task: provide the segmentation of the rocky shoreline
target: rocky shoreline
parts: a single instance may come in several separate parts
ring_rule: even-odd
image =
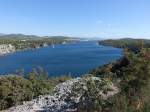
[[[0,56],[6,55],[12,53],[19,51],[31,49],[37,49],[42,47],[46,47],[49,45],[45,43],[41,46],[39,46],[32,48],[28,48],[20,49],[16,49],[16,47],[14,45],[10,44],[1,44],[0,47]]]
[[[80,105],[81,98],[83,98],[83,94],[87,91],[88,91],[88,87],[87,83],[88,81],[93,82],[99,83],[102,87],[104,89],[100,89],[98,95],[102,97],[101,98],[102,100],[106,100],[111,97],[118,93],[119,91],[118,87],[114,86],[114,84],[112,83],[97,77],[85,77],[83,78],[78,78],[72,79],[62,83],[58,84],[54,89],[54,94],[52,95],[47,95],[39,96],[38,98],[34,99],[31,101],[24,102],[23,105],[18,105],[20,106],[13,107],[7,110],[1,111],[4,112],[76,112],[77,110],[77,106]],[[106,91],[107,89],[107,93]]]
[[[0,47],[0,55],[5,55],[6,54],[15,52],[16,50],[15,46],[14,46],[10,44],[1,44]]]

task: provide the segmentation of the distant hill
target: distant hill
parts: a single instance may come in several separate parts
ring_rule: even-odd
[[[1,36],[6,34],[0,33],[0,37]]]
[[[59,39],[64,40],[68,40],[83,41],[91,41],[96,40],[94,41],[101,40],[101,38],[92,37],[88,38],[87,36],[87,38],[83,37],[85,38],[80,37],[76,37],[62,36],[57,35],[59,36],[42,36],[32,35],[18,34],[6,34],[0,33],[0,40],[33,40],[44,39],[61,40]]]
[[[44,36],[41,38],[45,38],[56,39],[63,39],[74,38],[74,37],[62,36]]]
[[[20,40],[25,39],[33,39],[31,40],[44,38],[57,39],[64,39],[73,38],[75,37],[61,36],[41,36],[31,35],[17,34],[4,34],[0,33],[0,39],[13,39],[18,40],[22,39]]]
[[[39,36],[31,35],[17,34],[3,34],[5,35],[0,35],[0,39],[29,39],[32,38],[30,39],[37,38],[41,38]]]
[[[117,39],[113,40],[115,39],[110,39],[99,41],[100,46],[101,45],[104,45],[111,46],[119,48],[129,48],[127,49],[133,51],[138,52],[142,47],[149,48],[150,46],[150,40],[146,39],[137,39],[127,38],[123,38],[121,39]]]

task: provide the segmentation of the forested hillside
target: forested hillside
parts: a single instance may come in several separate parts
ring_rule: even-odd
[[[150,40],[146,39],[136,39],[126,38],[124,38],[122,39],[113,40],[111,39],[100,41],[99,42],[100,45],[104,45],[111,46],[119,48],[124,48],[122,49],[127,48],[129,48],[127,49],[133,52],[137,52],[142,48],[140,47],[150,48]]]
[[[119,48],[123,46],[125,48],[124,51],[124,56],[119,60],[114,63],[111,63],[98,68],[90,72],[95,76],[103,78],[107,78],[113,81],[115,82],[113,83],[119,82],[118,85],[120,88],[120,93],[117,95],[112,99],[110,99],[108,107],[106,112],[149,112],[150,110],[150,104],[149,106],[150,98],[150,54],[149,41],[143,40],[138,40],[128,39],[124,41],[124,39],[122,40],[109,40],[101,41],[100,44],[109,45],[111,45]],[[143,42],[146,41],[146,43]]]

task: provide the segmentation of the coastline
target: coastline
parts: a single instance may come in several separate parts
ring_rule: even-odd
[[[51,45],[49,44],[44,45],[44,44],[42,46],[39,45],[39,46],[36,46],[36,47],[28,47],[29,48],[17,49],[15,48],[16,47],[10,44],[4,44],[4,45],[10,45],[14,47],[14,49],[9,51],[7,50],[7,47],[6,50],[0,51],[0,56],[4,56],[15,53],[15,52],[26,51],[26,50],[36,50],[36,49],[44,48],[44,47],[52,46],[52,44]],[[63,43],[53,44],[53,45],[63,44]],[[0,45],[1,46],[2,44]],[[8,49],[10,49],[8,48]],[[0,50],[1,50],[1,49]],[[8,52],[7,51],[8,51]]]

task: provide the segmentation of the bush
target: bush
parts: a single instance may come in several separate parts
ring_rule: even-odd
[[[121,93],[119,94],[114,98],[110,100],[112,105],[112,107],[110,106],[108,106],[109,110],[108,112],[149,112],[150,110],[150,104],[149,106],[150,98],[150,49],[145,48],[147,49],[142,48],[140,52],[137,53],[131,52],[126,51],[123,58],[119,60],[115,63],[109,64],[102,67],[100,67],[92,71],[93,75],[95,75],[101,77],[104,75],[105,76],[108,78],[110,77],[106,74],[111,74],[111,79],[114,83],[119,84],[121,91]],[[121,82],[117,83],[116,83],[119,78]]]
[[[31,71],[25,78],[21,76],[15,76],[17,75],[11,76],[1,76],[0,79],[0,110],[2,110],[8,108],[12,106],[18,105],[23,103],[23,101],[28,101],[33,99],[40,95],[51,94],[52,94],[54,86],[59,83],[67,80],[71,78],[72,77],[66,76],[56,77],[52,78],[48,78],[44,77],[42,79],[42,75],[40,75],[40,78],[35,74],[32,72]],[[44,74],[43,76],[45,76]]]

